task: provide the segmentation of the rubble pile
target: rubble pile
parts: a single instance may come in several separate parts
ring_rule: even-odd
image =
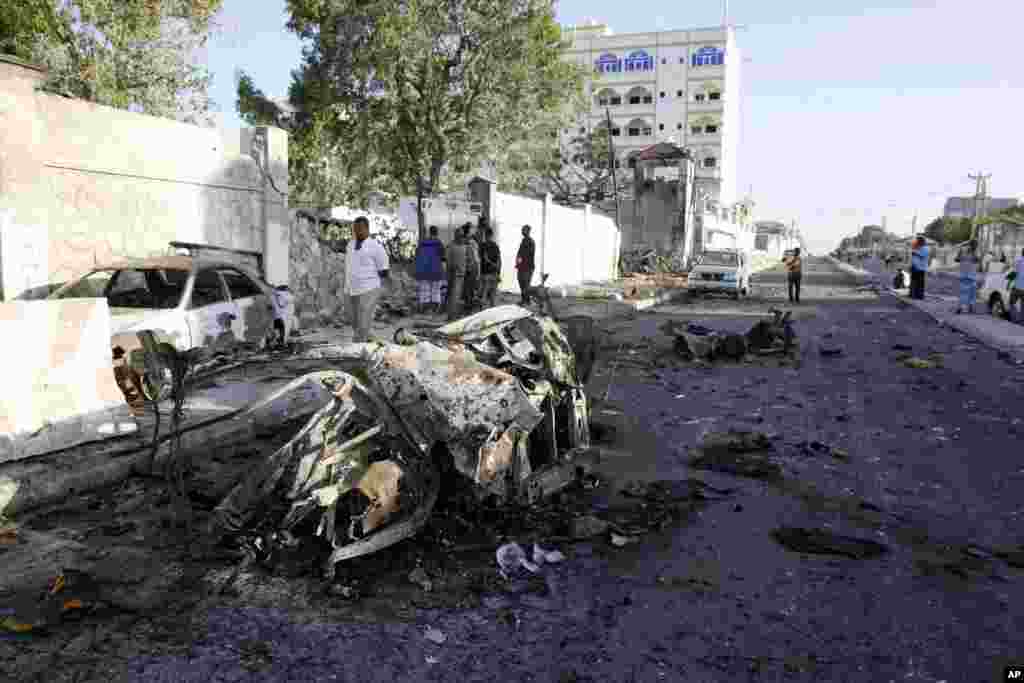
[[[401,267],[393,269],[390,273],[390,283],[384,286],[375,317],[379,320],[390,318],[408,317],[417,301],[417,281]]]
[[[651,248],[638,248],[629,250],[624,250],[620,258],[620,270],[624,277],[637,274],[672,273],[683,273],[687,270],[686,265],[683,261],[680,254],[666,256]]]
[[[662,326],[662,332],[675,337],[674,349],[685,360],[720,361],[743,361],[749,354],[764,355],[785,355],[795,351],[796,335],[790,320],[791,312],[773,310],[771,318],[757,322],[746,334],[719,331],[690,321],[681,327],[674,321],[669,321]]]
[[[337,563],[384,548],[417,533],[427,523],[444,485],[449,489],[454,479],[467,484],[478,501],[486,498],[529,505],[566,487],[588,472],[601,455],[589,447],[589,412],[572,345],[556,322],[516,306],[496,307],[433,330],[398,330],[393,344],[370,343],[308,349],[287,359],[293,370],[305,364],[334,397],[291,439],[246,476],[215,508],[208,530],[211,539],[240,538],[261,558],[309,533],[321,538],[332,550],[324,568],[330,575]]]

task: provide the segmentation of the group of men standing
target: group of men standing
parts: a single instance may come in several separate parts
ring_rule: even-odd
[[[456,320],[462,313],[477,310],[481,302],[494,307],[501,273],[501,250],[486,219],[482,218],[474,231],[468,222],[457,229],[453,240],[446,247],[438,237],[438,227],[430,226],[427,237],[419,242],[415,259],[415,275],[418,285],[418,301],[420,312],[441,312],[443,305],[449,320]],[[389,258],[385,247],[371,236],[368,217],[360,216],[353,222],[353,239],[347,244],[345,289],[353,328],[353,342],[358,343],[368,342],[377,303],[385,285],[390,285]],[[531,283],[535,268],[535,244],[530,235],[530,225],[522,227],[523,238],[516,259],[516,268],[524,306],[531,302]]]
[[[475,230],[470,223],[465,223],[457,229],[451,242],[446,247],[439,238],[437,226],[430,226],[427,237],[418,244],[415,263],[415,276],[418,283],[418,312],[441,312],[443,306],[449,320],[457,319],[462,313],[477,310],[481,304],[494,307],[501,274],[501,252],[486,218],[481,218]],[[523,237],[516,263],[524,303],[529,303],[529,290],[534,268],[534,245],[529,226],[523,226]]]

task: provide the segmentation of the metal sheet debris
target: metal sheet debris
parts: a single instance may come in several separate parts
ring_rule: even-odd
[[[294,437],[240,483],[217,505],[208,529],[212,541],[238,537],[265,556],[301,533],[318,535],[332,549],[324,570],[330,576],[338,562],[372,552],[415,534],[425,524],[440,494],[442,477],[450,470],[470,484],[478,499],[495,496],[498,501],[532,503],[570,484],[599,460],[600,454],[589,447],[589,410],[569,341],[555,322],[515,306],[494,308],[435,330],[398,331],[395,344],[376,343],[321,347],[290,355],[282,366],[294,369],[318,369],[302,379],[320,381],[332,398]]]

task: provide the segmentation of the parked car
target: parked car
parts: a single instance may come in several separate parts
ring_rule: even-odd
[[[750,269],[748,259],[741,250],[706,250],[697,257],[694,267],[689,274],[687,288],[692,293],[726,293],[737,299],[749,293],[750,279]]]
[[[999,318],[1009,320],[1010,283],[1008,279],[1009,273],[1006,269],[1006,265],[1001,263],[992,263],[989,271],[980,276],[980,280],[977,298],[978,301],[987,305],[992,316]]]
[[[146,371],[147,361],[139,333],[151,333],[156,345],[168,345],[180,353],[194,348],[227,349],[241,343],[263,347],[281,345],[288,339],[295,326],[294,304],[287,287],[274,288],[247,268],[231,262],[178,255],[118,262],[98,266],[88,273],[53,292],[47,299],[99,297],[107,299],[112,321],[112,349],[129,354],[129,363],[144,377],[143,387],[150,398],[163,397],[168,387],[166,368],[161,368],[160,382]]]

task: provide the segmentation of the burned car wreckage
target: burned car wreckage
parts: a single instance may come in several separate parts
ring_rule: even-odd
[[[210,522],[210,539],[249,538],[262,548],[295,545],[303,535],[316,534],[332,547],[325,569],[329,576],[338,562],[378,550],[415,534],[426,522],[438,500],[455,483],[469,486],[475,499],[527,504],[564,487],[589,470],[598,456],[589,446],[588,401],[583,389],[591,358],[578,367],[574,346],[588,348],[587,325],[567,325],[568,336],[555,321],[516,306],[499,306],[432,330],[398,330],[393,343],[348,344],[307,349],[282,361],[291,370],[310,372],[333,396],[288,443],[269,456],[219,503]]]

